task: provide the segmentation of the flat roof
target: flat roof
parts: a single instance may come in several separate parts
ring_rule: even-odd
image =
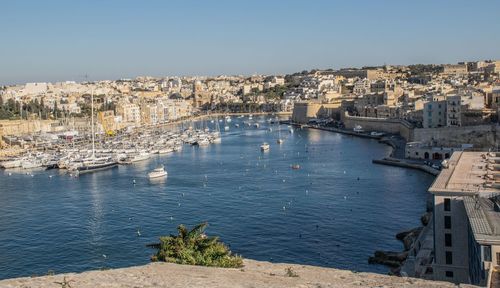
[[[483,244],[494,244],[496,245],[500,244],[500,212],[495,211],[494,207],[495,203],[490,198],[476,197],[469,197],[464,197],[464,205],[476,242]]]
[[[500,193],[499,184],[492,175],[498,175],[500,172],[488,168],[492,165],[489,161],[494,158],[487,152],[471,152],[455,151],[448,161],[448,168],[443,168],[429,189],[429,192],[438,195],[463,196],[472,196],[477,195],[483,197],[490,197]]]

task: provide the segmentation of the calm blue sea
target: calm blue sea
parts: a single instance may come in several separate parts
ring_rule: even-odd
[[[199,148],[185,145],[183,151],[149,160],[141,163],[73,178],[59,170],[33,172],[34,176],[0,170],[0,279],[14,277],[46,274],[50,270],[57,273],[129,266],[148,263],[153,251],[144,245],[156,241],[160,235],[175,233],[178,224],[193,225],[203,221],[209,221],[208,235],[217,235],[237,253],[251,259],[316,265],[346,269],[386,273],[388,269],[384,266],[367,264],[367,259],[376,249],[389,250],[401,250],[403,245],[394,238],[397,232],[419,225],[419,217],[425,210],[426,190],[434,178],[421,172],[399,168],[371,164],[372,159],[382,157],[390,152],[389,147],[372,140],[357,138],[324,131],[296,129],[293,134],[285,124],[279,127],[284,143],[277,145],[278,126],[266,123],[267,116],[253,118],[261,124],[260,128],[244,127],[242,120],[234,117],[228,132],[222,132],[222,143]],[[145,175],[160,163],[164,163],[169,174],[164,181],[150,181]],[[270,151],[264,153],[258,148],[264,140],[271,144]],[[294,170],[289,167],[293,164],[300,164],[300,169]],[[233,127],[238,122],[241,128]]]

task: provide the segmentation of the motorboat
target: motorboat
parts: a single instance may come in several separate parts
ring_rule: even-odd
[[[260,148],[262,151],[266,151],[270,149],[270,145],[268,143],[264,142],[260,147]]]
[[[168,175],[167,171],[165,170],[163,165],[160,165],[152,171],[148,173],[148,176],[150,179],[164,177]]]

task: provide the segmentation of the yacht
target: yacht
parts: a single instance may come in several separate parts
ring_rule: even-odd
[[[95,142],[94,111],[94,107],[93,88],[91,91],[91,122],[92,144],[92,155],[90,160],[86,160],[73,166],[73,170],[75,170],[78,174],[87,173],[108,169],[118,166],[118,162],[113,159],[109,157],[96,158],[95,151]]]
[[[141,153],[136,153],[138,154],[128,156],[126,160],[124,162],[128,164],[134,163],[136,162],[143,161],[149,159],[151,155],[147,152],[139,152]]]
[[[202,139],[198,141],[197,140],[197,145],[200,146],[207,146],[211,143],[210,142],[207,138],[204,138]]]
[[[262,151],[266,151],[270,149],[270,145],[268,143],[264,142],[260,147],[260,148]]]
[[[148,173],[148,177],[151,179],[155,178],[164,177],[168,175],[167,170],[166,172],[163,165],[160,165],[152,171]]]
[[[22,160],[20,159],[10,159],[12,160],[8,160],[0,162],[0,167],[2,167],[6,169],[15,168],[21,167],[22,163]]]
[[[79,174],[88,173],[103,170],[112,168],[117,166],[118,162],[114,161],[112,158],[108,157],[108,158],[93,159],[89,161],[85,161],[79,166],[75,169]]]
[[[26,159],[21,162],[21,167],[24,169],[32,169],[42,167],[43,165],[42,161],[36,158],[32,158],[30,159]]]

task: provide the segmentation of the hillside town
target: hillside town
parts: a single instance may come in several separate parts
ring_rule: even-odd
[[[433,200],[423,220],[424,226],[405,247],[404,256],[384,256],[373,261],[391,266],[393,274],[478,285],[499,281],[500,249],[498,184],[500,165],[498,149],[500,101],[500,61],[487,60],[438,65],[402,65],[305,71],[286,75],[223,76],[211,77],[141,77],[111,81],[97,81],[45,83],[31,83],[0,87],[0,167],[30,169],[36,167],[59,168],[77,173],[98,170],[148,159],[151,154],[164,154],[181,150],[183,143],[202,146],[220,142],[220,125],[227,131],[233,114],[247,115],[249,121],[241,124],[259,128],[259,122],[250,122],[253,114],[270,114],[268,131],[272,131],[275,122],[301,128],[321,129],[356,136],[375,139],[392,146],[393,153],[384,159],[375,159],[372,163],[419,169],[438,177],[429,190]],[[195,119],[209,121],[218,128],[213,132],[207,127],[190,127],[176,132],[159,130],[171,124],[190,122]],[[394,267],[393,257],[405,260]],[[269,150],[269,143],[264,143],[260,149]],[[295,163],[292,168],[298,170],[301,166]],[[166,174],[163,168],[155,172]],[[277,144],[284,143],[280,137]]]
[[[54,83],[29,83],[22,85],[3,86],[0,90],[0,134],[2,145],[6,145],[6,137],[33,133],[88,129],[91,95],[93,93],[98,122],[97,131],[112,134],[125,128],[162,124],[196,115],[211,113],[264,112],[293,112],[292,122],[306,124],[312,121],[333,122],[337,125],[343,125],[344,115],[363,118],[371,118],[404,121],[414,129],[440,129],[448,127],[465,127],[497,123],[500,93],[500,61],[477,61],[446,65],[424,65],[365,67],[358,69],[322,70],[305,71],[288,75],[266,76],[169,77],[162,78],[144,77],[111,81],[79,82],[70,81]],[[430,141],[419,145],[443,146],[451,143],[434,143]],[[488,143],[461,143],[465,144],[488,145]]]

